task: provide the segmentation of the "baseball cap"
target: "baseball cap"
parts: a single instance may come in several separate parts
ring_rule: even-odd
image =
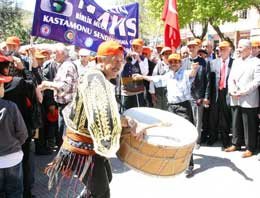
[[[46,56],[51,54],[51,51],[47,49],[43,49],[42,51],[41,49],[41,53]]]
[[[142,39],[138,38],[133,40],[131,45],[144,46],[144,41]]]
[[[78,54],[80,55],[78,56],[90,56],[90,51],[86,49],[80,49]]]
[[[20,39],[19,38],[15,36],[10,36],[12,37],[8,37],[6,41],[6,44],[19,45],[20,45]]]
[[[197,38],[194,39],[194,41],[198,44],[196,45],[200,45],[202,43],[201,39]]]
[[[220,41],[219,48],[226,47],[230,47],[230,43],[227,41],[222,41],[221,43]]]
[[[179,60],[180,62],[181,58],[180,54],[174,53],[172,54],[168,57],[168,61],[173,60]]]
[[[151,48],[146,46],[144,48],[143,46],[143,51],[141,52],[148,54],[148,55],[151,54]]]
[[[259,41],[255,40],[251,41],[251,46],[254,47],[258,47],[259,45]]]
[[[0,75],[0,83],[7,83],[11,81],[12,81],[13,77],[12,76],[8,76]]]
[[[0,55],[0,62],[12,62],[12,59],[9,57],[2,55]]]
[[[192,40],[188,42],[187,45],[187,46],[196,45],[197,47],[198,43],[194,40]]]
[[[239,46],[251,47],[251,43],[249,39],[240,39],[238,43],[238,47]]]
[[[46,58],[45,54],[44,56],[44,51],[36,51],[35,54],[35,58]]]
[[[123,48],[118,42],[111,40],[110,41],[106,41],[101,43],[98,48],[97,52],[97,56],[103,56],[114,55],[123,54]]]
[[[164,46],[164,44],[162,42],[161,44],[157,44],[156,47],[157,48],[163,48]]]
[[[162,52],[161,50],[161,54],[162,56],[165,52],[169,51],[172,52],[172,49],[169,47],[163,47]]]

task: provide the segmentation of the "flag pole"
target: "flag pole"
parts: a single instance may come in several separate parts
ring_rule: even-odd
[[[29,49],[29,71],[32,71],[32,68],[33,60],[32,54]],[[32,36],[30,36],[30,48],[34,47],[33,46],[33,41],[34,37]]]

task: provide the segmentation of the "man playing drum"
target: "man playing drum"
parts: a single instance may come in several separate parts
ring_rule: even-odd
[[[72,178],[75,176],[86,186],[79,197],[96,198],[110,198],[109,184],[112,178],[112,173],[109,162],[106,158],[115,154],[119,147],[119,141],[122,127],[130,127],[132,132],[139,132],[133,134],[142,137],[144,131],[143,127],[133,120],[119,115],[113,85],[108,81],[117,77],[122,68],[123,58],[123,47],[115,41],[106,41],[101,43],[98,49],[96,58],[97,66],[100,70],[94,69],[87,71],[84,75],[79,78],[76,94],[71,104],[64,108],[63,113],[67,127],[66,136],[63,137],[64,141],[59,152],[51,164],[45,169],[49,177],[49,189],[55,184],[60,173],[62,173],[62,177],[59,182],[59,187],[64,177]]]
[[[181,58],[179,54],[173,53],[168,57],[169,67],[170,71],[164,75],[160,76],[144,76],[137,74],[134,75],[134,79],[142,79],[155,82],[161,81],[167,88],[168,111],[176,114],[188,120],[193,123],[192,109],[190,101],[191,97],[191,85],[193,81],[199,67],[199,63],[193,63],[190,70],[186,70],[181,67]],[[191,175],[193,168],[193,156],[191,156],[190,163],[187,172],[186,170],[187,175]]]

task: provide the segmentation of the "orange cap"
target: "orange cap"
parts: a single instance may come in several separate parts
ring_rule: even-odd
[[[0,75],[0,83],[6,83],[10,82],[13,78],[12,76],[8,76]]]
[[[220,41],[219,48],[227,47],[230,47],[230,43],[227,41],[222,41],[221,43]]]
[[[144,41],[142,39],[138,38],[136,40],[135,38],[132,42],[132,45],[143,46],[144,46]]]
[[[150,55],[151,53],[151,48],[146,46],[144,48],[143,46],[143,51],[142,52],[147,54]]]
[[[111,40],[107,41],[101,43],[98,48],[97,55],[98,56],[103,56],[114,55],[123,54],[123,48],[118,42]]]
[[[8,37],[6,41],[6,44],[18,45],[19,47],[20,43],[20,39],[19,38],[15,36],[10,36],[12,37]]]
[[[168,61],[172,60],[176,60],[180,61],[181,59],[181,58],[180,54],[174,53],[172,54],[168,57]]]
[[[41,58],[45,58],[47,56],[44,55],[44,51],[38,51],[38,49],[35,53],[35,58],[39,58],[40,59]]]
[[[42,50],[41,49],[41,53],[46,56],[51,54],[51,51],[46,49]]]
[[[258,47],[259,45],[259,41],[255,40],[251,41],[251,46],[254,47]]]
[[[192,40],[188,42],[187,45],[187,46],[198,45],[198,42],[194,41],[196,40]]]
[[[202,43],[201,39],[197,38],[194,39],[194,41],[198,44],[196,45],[200,45]]]

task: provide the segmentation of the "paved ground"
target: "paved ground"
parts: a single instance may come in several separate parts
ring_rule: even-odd
[[[174,177],[161,177],[149,176],[128,168],[124,165],[115,157],[110,160],[113,168],[113,179],[111,185],[111,198],[186,198],[190,197],[211,198],[223,197],[224,198],[230,197],[241,198],[245,197],[256,198],[260,198],[260,163],[255,156],[245,159],[241,158],[242,151],[238,151],[231,153],[224,153],[218,146],[212,147],[201,146],[199,150],[194,150],[194,161],[195,165],[194,176],[190,178],[186,178],[185,174],[183,173]],[[43,169],[48,162],[50,162],[54,155],[50,156],[35,156],[36,168],[36,178],[34,190],[34,194],[40,198],[55,197],[55,189],[48,191],[47,186],[47,177],[43,173]],[[59,197],[76,197],[74,190],[79,191],[82,186],[73,182],[70,185],[66,182],[61,185]],[[68,189],[70,189],[68,194]]]

